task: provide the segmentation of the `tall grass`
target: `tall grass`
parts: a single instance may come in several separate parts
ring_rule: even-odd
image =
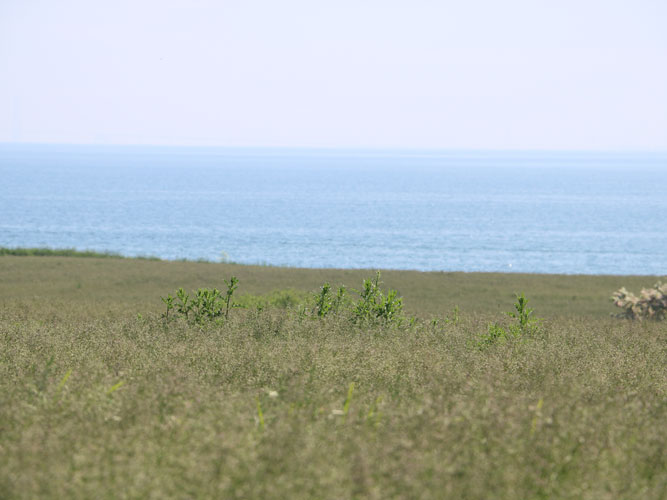
[[[0,258],[0,470],[0,498],[435,498],[664,498],[666,493],[667,333],[664,323],[619,320],[585,309],[544,314],[541,307],[563,291],[542,289],[542,299],[529,302],[544,319],[531,335],[513,336],[479,350],[478,341],[493,321],[506,328],[531,315],[520,304],[515,318],[506,317],[517,282],[498,283],[499,302],[488,301],[482,312],[445,285],[440,295],[452,294],[460,309],[440,309],[439,321],[432,320],[429,307],[412,306],[412,288],[394,278],[412,276],[412,286],[433,284],[431,275],[382,273],[390,287],[400,283],[406,308],[415,307],[417,318],[410,322],[351,322],[345,315],[304,315],[295,307],[281,307],[284,297],[251,282],[263,270],[175,263],[80,259],[50,258]],[[240,293],[264,294],[272,300],[245,299],[256,306],[234,309],[226,321],[197,323],[179,317],[165,322],[159,294],[182,285],[217,286],[232,273],[240,278]],[[299,270],[281,270],[282,282],[267,268],[264,281],[285,287],[309,281]],[[355,285],[363,275],[316,273],[317,281]],[[484,297],[492,277],[471,275],[466,284]],[[580,283],[580,277],[563,277],[546,283]],[[35,268],[49,278],[45,284],[33,279]],[[212,270],[219,271],[216,282],[206,282]],[[156,291],[148,301],[139,300],[148,291]],[[599,297],[606,307],[608,291]]]
[[[417,321],[413,326],[377,323],[361,326],[339,317],[304,320],[290,310],[236,310],[226,322],[200,325],[180,320],[166,322],[157,315],[72,321],[67,316],[46,322],[25,317],[20,308],[4,307],[0,316],[1,361],[0,372],[0,496],[7,498],[151,497],[292,498],[664,498],[667,383],[664,367],[667,336],[660,324],[568,318],[545,322],[538,337],[511,339],[481,351],[474,344],[490,318],[462,314],[457,325]]]

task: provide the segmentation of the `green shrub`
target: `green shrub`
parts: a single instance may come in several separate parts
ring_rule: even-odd
[[[170,293],[165,297],[160,297],[166,306],[165,319],[169,321],[169,313],[173,310],[187,320],[192,320],[199,323],[205,320],[228,319],[230,309],[239,306],[232,299],[234,293],[238,286],[238,279],[233,275],[229,281],[223,280],[228,287],[224,294],[216,288],[211,289],[205,288],[198,288],[192,297],[182,288],[178,289],[174,298]]]
[[[380,288],[381,283],[380,278],[381,274],[378,270],[376,274],[375,280],[367,279],[363,281],[363,288],[359,291],[354,290],[359,294],[360,298],[353,307],[353,320],[356,322],[400,322],[402,318],[401,314],[403,305],[402,298],[398,297],[398,292],[390,289],[385,297]]]
[[[332,315],[347,315],[353,323],[389,323],[402,321],[402,298],[398,297],[398,292],[390,289],[385,296],[381,289],[380,272],[378,271],[374,279],[365,279],[361,290],[352,289],[360,298],[355,301],[348,297],[347,290],[344,286],[340,286],[335,293],[330,283],[326,282],[321,286],[319,292],[312,297],[313,302],[310,307],[304,306],[304,310],[310,310],[314,317],[322,318]]]
[[[506,312],[505,314],[517,321],[506,327],[496,323],[492,323],[488,325],[487,330],[478,343],[478,347],[485,347],[498,342],[503,342],[509,339],[536,333],[540,319],[532,317],[533,309],[527,306],[528,300],[523,293],[515,295],[517,300],[514,304],[515,311]]]
[[[520,336],[520,331],[517,325],[513,324],[506,328],[497,323],[490,323],[487,327],[487,332],[483,334],[478,343],[478,347],[483,348],[500,342],[504,342],[510,338],[514,338]]]
[[[346,297],[346,290],[344,286],[339,287],[334,297],[332,292],[331,285],[327,282],[322,285],[319,293],[315,295],[315,304],[312,311],[319,317],[325,317],[330,313],[337,314],[347,302]]]
[[[527,307],[528,300],[523,293],[516,295],[517,302],[514,303],[515,311],[506,312],[508,316],[517,320],[520,333],[526,333],[534,328],[539,320],[531,317],[534,310],[531,308]]]
[[[305,296],[290,290],[277,291],[267,296],[244,295],[237,303],[231,299],[238,286],[238,279],[232,276],[229,282],[225,281],[228,289],[224,293],[217,289],[199,288],[193,295],[187,294],[183,288],[178,289],[175,296],[169,294],[165,297],[160,297],[166,306],[165,319],[169,319],[171,313],[199,323],[205,320],[228,319],[230,309],[235,307],[254,308],[260,311],[269,306],[284,309],[298,306],[304,317],[311,315],[315,317],[322,318],[332,315],[346,314],[354,323],[399,323],[403,320],[402,311],[402,299],[396,290],[389,290],[385,295],[381,289],[380,272],[376,273],[375,279],[365,279],[361,291],[353,290],[360,296],[356,302],[348,298],[346,287],[340,286],[335,293],[327,281],[310,300]]]

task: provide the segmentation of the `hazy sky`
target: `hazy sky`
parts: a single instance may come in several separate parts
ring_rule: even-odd
[[[529,149],[667,150],[667,0],[405,0],[224,0],[210,1],[128,0],[0,0],[0,142],[120,143],[253,146],[406,147]]]

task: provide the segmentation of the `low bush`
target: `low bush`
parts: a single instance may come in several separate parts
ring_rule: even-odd
[[[527,306],[528,300],[523,293],[515,295],[517,300],[514,304],[515,311],[506,312],[505,314],[516,321],[506,327],[496,323],[488,324],[487,333],[483,335],[477,345],[481,348],[513,338],[519,337],[536,333],[540,319],[533,317],[534,310]]]
[[[649,319],[654,320],[664,320],[667,316],[667,284],[662,284],[658,282],[651,288],[646,288],[641,290],[639,297],[636,296],[623,287],[612,294],[611,300],[613,301],[615,306],[622,308],[623,312],[615,315],[616,317],[637,320]]]
[[[324,283],[314,298],[315,303],[312,309],[313,315],[321,318],[331,314],[337,315],[347,314],[353,323],[399,323],[403,320],[402,311],[403,303],[396,290],[389,290],[385,295],[382,291],[380,278],[382,274],[378,271],[374,279],[364,279],[361,290],[351,289],[360,297],[355,301],[348,297],[346,288],[341,285],[334,294],[330,283]]]
[[[298,308],[303,316],[322,318],[332,315],[345,315],[354,323],[399,323],[404,319],[402,315],[402,299],[396,290],[389,290],[385,295],[381,290],[380,272],[378,271],[374,279],[365,279],[361,290],[352,290],[360,296],[357,302],[348,297],[346,288],[342,285],[334,292],[328,281],[322,285],[319,292],[310,296],[291,290],[276,291],[266,296],[243,295],[237,302],[233,300],[234,293],[238,287],[239,280],[233,275],[228,283],[226,279],[227,291],[223,293],[216,288],[211,289],[201,288],[191,295],[179,288],[174,297],[170,294],[160,299],[167,305],[163,317],[167,320],[175,315],[198,323],[207,320],[228,320],[230,309],[237,307],[261,311],[267,307],[272,307],[281,309]]]
[[[402,298],[398,297],[398,292],[395,290],[388,290],[386,297],[381,290],[380,271],[376,273],[375,280],[367,279],[363,281],[363,289],[357,292],[361,299],[355,303],[353,309],[353,317],[354,321],[375,322],[400,322],[402,319]]]
[[[232,297],[238,286],[238,279],[233,275],[229,281],[223,280],[227,286],[227,290],[224,294],[216,288],[211,289],[205,288],[200,288],[191,296],[182,288],[178,289],[175,297],[170,294],[165,297],[160,297],[166,306],[165,319],[169,320],[169,313],[173,310],[187,320],[192,320],[199,323],[205,320],[228,319],[231,308],[239,306],[233,302]]]
[[[336,314],[343,309],[343,307],[349,303],[346,294],[346,288],[343,286],[339,287],[335,295],[333,294],[331,286],[328,281],[321,286],[319,293],[314,296],[315,302],[312,310],[315,315],[319,317],[324,317],[330,314]]]

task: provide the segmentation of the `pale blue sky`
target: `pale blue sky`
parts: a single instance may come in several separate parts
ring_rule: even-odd
[[[335,0],[252,0],[184,1],[154,0],[74,1],[0,0],[0,142],[44,142],[267,146],[537,149],[667,150],[667,1],[663,0],[465,0],[449,1]]]

